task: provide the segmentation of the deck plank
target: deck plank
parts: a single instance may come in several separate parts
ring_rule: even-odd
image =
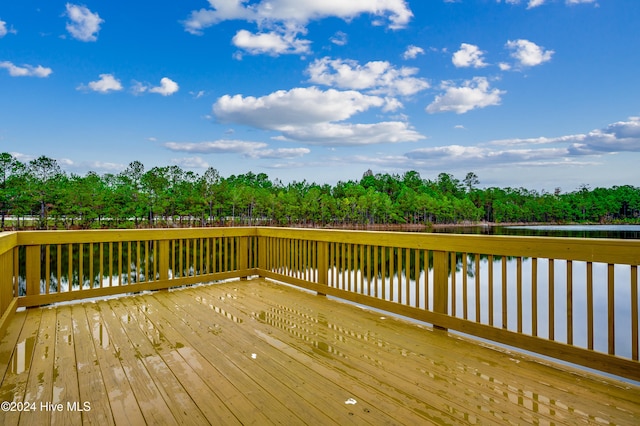
[[[194,402],[212,424],[241,424],[243,412],[247,410],[257,410],[248,398],[237,389],[213,364],[190,346],[185,346],[185,337],[176,330],[172,324],[177,318],[172,318],[167,321],[162,311],[153,315],[153,322],[148,318],[149,311],[145,300],[141,305],[139,300],[129,299],[120,299],[132,317],[137,318],[138,324],[147,330],[151,329],[160,331],[156,338],[147,332],[147,339],[157,339],[154,347],[174,374],[189,393]],[[269,419],[258,414],[255,419],[267,421]],[[246,422],[250,423],[251,417],[247,417]]]
[[[11,361],[13,354],[15,348],[26,320],[27,315],[26,311],[20,311],[15,314],[4,335],[0,340],[0,378],[3,380],[11,365],[10,361]]]
[[[439,337],[430,328],[406,327],[405,322],[387,319],[375,321],[375,327],[385,339],[385,350],[390,351],[391,342],[396,342],[395,357],[402,357],[403,363],[388,364],[393,367],[406,366],[411,353],[424,354],[417,368],[421,370],[421,380],[432,398],[439,385],[451,383],[455,385],[445,389],[447,397],[462,399],[467,405],[467,411],[478,410],[506,420],[515,414],[519,422],[531,422],[533,418],[553,422],[559,419],[574,419],[582,421],[596,421],[599,412],[609,412],[609,421],[622,424],[633,424],[638,421],[638,410],[640,402],[639,388],[612,380],[604,379],[564,366],[542,363],[525,356],[491,347],[481,348],[476,342],[445,334],[448,338]],[[354,342],[365,342],[351,328],[363,324],[366,313],[356,309],[342,310],[333,305],[322,311],[326,315],[336,314],[343,328],[334,343],[336,350],[347,352]],[[307,297],[295,293],[286,299],[287,309],[291,310],[308,305]],[[269,289],[266,294],[273,298],[275,293]],[[352,337],[349,344],[345,344],[345,338]],[[276,296],[273,306],[279,306]],[[375,314],[377,319],[385,314]],[[249,288],[240,288],[246,292]]]
[[[306,353],[312,360],[317,370],[321,364],[323,374],[328,374],[332,371],[342,371],[343,375],[339,380],[345,381],[344,375],[348,372],[349,378],[357,383],[365,391],[359,397],[363,403],[370,399],[370,404],[383,407],[385,412],[392,414],[394,419],[403,419],[408,422],[420,418],[424,421],[452,424],[464,420],[463,406],[455,398],[455,393],[447,392],[444,399],[438,395],[437,383],[422,386],[417,375],[410,369],[412,364],[408,362],[406,349],[391,348],[389,343],[373,336],[368,331],[333,326],[331,320],[322,315],[318,318],[307,306],[293,307],[289,305],[285,307],[274,298],[270,307],[264,303],[269,303],[261,294],[260,299],[247,297],[234,300],[232,304],[248,303],[246,307],[259,321],[260,330],[259,337],[299,358]],[[442,411],[442,404],[448,407],[447,413]],[[397,402],[396,406],[390,405],[388,399]],[[430,393],[428,400],[424,398],[425,391]]]
[[[41,402],[52,401],[52,396],[53,370],[51,366],[55,353],[55,332],[57,309],[42,309],[41,323],[35,346],[26,387],[24,400],[35,403],[36,409],[29,413],[24,414],[20,416],[20,425],[33,425],[40,426],[49,422],[50,414],[46,409],[42,409]]]
[[[131,342],[126,335],[118,318],[111,309],[109,303],[100,303],[99,305],[93,304],[87,304],[88,312],[92,313],[94,319],[98,319],[109,337],[109,342],[112,346],[129,385],[144,418],[147,424],[164,424],[169,425],[177,423],[158,388],[145,367],[136,351],[136,342]]]
[[[245,323],[250,324],[249,339],[253,344],[260,360],[266,357],[266,362],[272,359],[290,358],[295,363],[276,366],[290,374],[296,372],[301,377],[307,377],[308,385],[297,391],[302,396],[309,391],[309,400],[314,401],[313,384],[320,383],[318,390],[327,396],[323,402],[323,409],[335,416],[342,422],[355,416],[366,422],[373,417],[377,422],[386,418],[389,422],[414,420],[421,415],[412,410],[399,395],[389,395],[386,390],[381,391],[381,382],[371,381],[369,377],[356,377],[346,374],[348,370],[345,365],[336,364],[327,366],[324,362],[326,355],[311,347],[296,348],[291,338],[279,335],[272,325],[260,324],[250,310],[243,312],[234,310],[236,305],[242,302],[235,294],[222,297],[214,291],[211,297],[204,298],[200,295],[208,289],[203,289],[185,302],[183,306],[188,307],[195,313],[199,307],[205,306],[205,311],[200,310],[201,315],[215,314],[216,310],[209,308],[209,301],[216,303],[217,311],[243,318]],[[357,411],[344,402],[353,397],[359,404]],[[301,323],[290,322],[294,329],[301,330]],[[300,331],[294,340],[298,341],[304,332]],[[232,301],[226,305],[222,299],[227,299]],[[261,340],[264,344],[260,345]]]
[[[269,391],[292,410],[297,410],[307,421],[317,424],[329,424],[368,423],[367,417],[373,416],[360,417],[343,405],[348,396],[343,386],[329,380],[324,376],[300,364],[280,351],[257,339],[255,332],[249,332],[242,326],[251,327],[255,325],[247,323],[250,317],[242,319],[228,311],[215,311],[214,304],[202,303],[192,300],[192,295],[185,292],[172,298],[176,305],[173,309],[179,309],[180,315],[188,316],[195,322],[199,318],[236,322],[234,334],[218,333],[214,344],[232,358],[259,383],[270,383]],[[377,418],[389,417],[384,412],[380,411]],[[377,407],[370,411],[378,411]],[[326,413],[331,413],[331,417]]]
[[[224,424],[461,424],[531,423],[548,424],[598,423],[628,425],[640,425],[640,388],[632,384],[598,376],[443,332],[262,280],[234,282],[75,304],[33,309],[17,313],[0,342],[0,399],[7,401],[62,402],[90,402],[91,411],[33,412],[0,412],[0,424]],[[352,397],[357,404],[345,404]]]
[[[134,319],[120,300],[111,300],[109,305],[113,312],[120,320],[130,345],[135,350],[135,355],[144,364],[150,375],[149,380],[156,384],[164,400],[177,422],[181,424],[189,424],[198,425],[207,423],[205,415],[200,411],[185,388],[181,384],[179,380],[162,358],[143,332],[140,328],[135,326]]]
[[[377,394],[382,399],[372,403],[384,405],[387,399],[400,402],[401,409],[386,406],[386,410],[392,410],[395,419],[404,419],[408,422],[412,419],[421,418],[425,421],[452,424],[469,419],[467,412],[457,396],[460,392],[453,392],[449,389],[441,390],[442,384],[450,384],[442,379],[427,385],[422,384],[420,378],[412,368],[426,363],[427,360],[411,361],[411,353],[402,347],[397,347],[371,334],[370,330],[348,326],[335,326],[332,320],[309,309],[309,296],[301,293],[308,303],[297,306],[288,304],[285,308],[272,294],[273,300],[269,301],[266,294],[260,294],[259,298],[243,297],[233,301],[234,306],[246,302],[254,304],[246,306],[247,310],[267,309],[267,311],[254,311],[261,324],[263,337],[279,347],[284,342],[292,341],[293,354],[313,353],[315,363],[323,364],[327,371],[348,371],[351,378],[367,388],[363,401]],[[477,417],[487,422],[497,420],[484,414]],[[374,326],[379,320],[378,316],[369,318],[370,325]],[[425,391],[429,393],[429,399],[424,398]],[[239,288],[237,293],[242,293],[246,289]],[[446,411],[441,410],[443,406],[448,407]],[[339,316],[341,322],[345,319]],[[291,335],[297,338],[291,340]]]
[[[82,403],[89,402],[91,406],[91,410],[79,413],[83,423],[111,425],[116,424],[112,411],[111,395],[104,380],[98,361],[96,349],[91,332],[91,327],[88,322],[83,305],[73,305],[71,308],[74,345],[76,364],[67,368],[76,368],[80,398],[78,402]],[[67,371],[60,371],[64,375]]]
[[[4,378],[0,387],[0,401],[4,402],[6,401],[20,403],[26,402],[30,403],[33,401],[25,401],[25,393],[35,348],[37,344],[37,340],[42,314],[42,310],[27,311],[24,325],[21,330],[20,335],[11,355],[10,366],[7,370]],[[17,411],[8,411],[0,410],[0,424],[7,425],[18,424],[20,418],[22,413]]]
[[[225,381],[232,385],[236,389],[228,389],[232,392],[230,396],[243,396],[243,402],[236,405],[238,412],[234,411],[238,416],[241,422],[254,422],[255,413],[259,413],[267,419],[274,422],[284,424],[295,424],[301,421],[286,405],[281,404],[275,396],[267,392],[260,392],[260,385],[244,370],[237,364],[230,360],[226,354],[212,344],[206,329],[202,332],[198,331],[196,325],[188,323],[186,318],[177,316],[163,306],[148,301],[145,302],[145,309],[152,310],[151,319],[155,321],[160,317],[164,322],[164,328],[172,327],[179,334],[183,347],[179,350],[190,358],[197,358],[202,373],[210,373],[203,376],[208,377],[212,372],[211,368],[215,369]],[[221,395],[225,402],[236,401],[232,398],[228,401],[225,395]],[[274,417],[265,417],[264,412],[271,412]],[[156,323],[159,328],[161,323]]]
[[[53,369],[53,388],[52,403],[66,405],[67,401],[80,401],[78,374],[76,367],[75,343],[71,310],[71,306],[59,306],[57,309],[56,326],[55,347],[55,355]],[[59,411],[55,411],[51,413],[51,425],[71,426],[82,424],[82,415],[66,409]]]

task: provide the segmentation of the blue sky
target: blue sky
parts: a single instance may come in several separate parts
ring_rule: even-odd
[[[24,0],[0,3],[0,149],[26,162],[41,155],[52,157],[69,173],[118,173],[136,159],[148,168],[176,164],[200,174],[212,166],[223,175],[266,172],[272,180],[327,183],[360,178],[368,168],[375,173],[401,173],[412,169],[431,180],[444,171],[461,179],[470,171],[477,173],[481,185],[571,191],[583,184],[591,186],[639,185],[640,135],[640,3],[636,0],[322,0],[194,0],[159,3],[145,0],[68,2]]]

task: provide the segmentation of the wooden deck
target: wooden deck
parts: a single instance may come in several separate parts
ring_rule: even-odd
[[[24,412],[0,410],[0,424],[203,424],[500,424],[640,424],[640,387],[545,363],[434,330],[262,280],[250,280],[29,310],[18,313],[0,343],[0,400]]]

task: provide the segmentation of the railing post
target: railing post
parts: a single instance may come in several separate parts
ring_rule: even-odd
[[[169,280],[169,259],[170,261],[169,252],[169,240],[159,240],[158,243],[158,248],[159,270],[159,280]]]
[[[257,255],[258,261],[258,266],[257,264],[259,270],[267,270],[267,237],[259,236],[258,239],[258,251]]]
[[[434,251],[433,258],[433,279],[434,288],[433,292],[434,300],[433,304],[435,312],[447,315],[448,313],[448,281],[449,269],[447,252],[441,251]],[[441,330],[446,330],[446,328],[434,324],[434,327]]]
[[[239,255],[239,261],[238,266],[240,270],[244,270],[248,269],[249,246],[248,241],[249,237],[240,237],[238,243],[238,248],[237,248]],[[240,277],[241,280],[247,280],[247,275]]]
[[[317,247],[317,280],[318,284],[326,286],[328,285],[329,262],[328,249],[328,242],[319,241]],[[322,296],[326,296],[325,293],[318,292],[318,295]]]
[[[40,245],[26,246],[26,295],[31,296],[40,295],[41,264],[41,249]]]

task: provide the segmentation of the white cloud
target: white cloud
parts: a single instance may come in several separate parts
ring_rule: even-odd
[[[452,57],[452,63],[457,67],[470,67],[479,68],[487,66],[482,57],[484,53],[483,51],[479,50],[478,46],[466,43],[462,43],[459,50],[454,53]]]
[[[309,47],[310,41],[296,38],[298,33],[294,31],[280,32],[273,31],[254,34],[246,30],[241,30],[236,33],[231,42],[237,47],[245,50],[252,54],[268,54],[276,56],[282,54],[299,54],[309,52]]]
[[[112,172],[118,172],[124,170],[126,166],[120,163],[107,162],[103,161],[80,161],[78,162],[68,158],[57,158],[56,160],[59,165],[64,169],[76,171],[87,171],[111,173]],[[14,155],[18,159],[23,162],[29,161],[34,158],[30,156],[24,156],[24,160]]]
[[[209,163],[200,157],[195,156],[193,157],[178,158],[174,158],[170,161],[175,164],[181,167],[188,168],[208,169],[210,167]]]
[[[7,23],[4,21],[0,20],[0,38],[1,38],[5,36],[10,33],[13,34],[17,34],[17,31],[11,27],[12,28],[7,28]]]
[[[346,89],[365,90],[372,94],[384,94],[392,96],[398,95],[405,96],[412,95],[429,87],[428,83],[424,79],[413,77],[418,72],[418,68],[404,67],[397,69],[386,61],[372,61],[361,66],[357,61],[337,59],[333,60],[326,57],[316,60],[308,66],[307,72],[310,76],[309,82]]]
[[[527,2],[527,9],[532,9],[543,5],[547,3],[547,0],[530,0]],[[565,4],[569,5],[586,4],[595,3],[597,6],[596,0],[565,0]],[[520,4],[522,0],[503,0],[508,4]],[[498,3],[501,3],[501,0],[497,0]]]
[[[380,107],[384,105],[384,99],[374,96],[364,95],[356,91],[339,91],[332,89],[323,91],[315,87],[308,88],[295,88],[288,91],[281,90],[259,98],[248,96],[237,95],[233,96],[227,95],[221,96],[213,106],[213,112],[221,122],[233,122],[269,130],[282,130],[291,127],[308,125],[320,122],[345,120],[357,113],[365,111],[372,107]]]
[[[247,0],[209,0],[210,8],[192,11],[188,19],[183,22],[185,30],[193,34],[202,34],[204,29],[227,20],[241,20],[257,24],[259,32],[255,33],[245,30],[238,31],[232,41],[237,47],[248,50],[252,54],[266,53],[271,55],[288,54],[301,54],[309,52],[310,40],[298,39],[298,35],[307,33],[306,25],[311,21],[334,17],[348,21],[363,14],[370,14],[378,18],[386,18],[390,29],[396,29],[405,27],[413,15],[404,0],[359,0],[355,1],[333,0],[264,0],[246,5]],[[331,40],[336,44],[343,46],[346,42],[346,34],[338,32]],[[241,54],[235,54],[236,59],[241,59]]]
[[[308,88],[295,88],[288,91],[281,90],[259,98],[227,95],[220,97],[213,106],[213,111],[220,122],[230,122],[262,129],[278,131],[282,134],[274,139],[289,141],[297,141],[313,144],[332,146],[413,141],[425,138],[403,122],[385,122],[366,124],[340,123],[359,113],[375,108],[386,108],[392,100],[363,94],[354,90],[342,91],[331,89],[323,91],[315,87]]]
[[[308,148],[284,148],[270,149],[265,142],[255,142],[235,140],[215,140],[217,141],[190,143],[192,142],[168,142],[163,145],[170,150],[179,152],[183,152],[205,154],[239,154],[245,157],[259,159],[283,159],[298,158],[311,152]],[[189,157],[181,160],[201,160],[200,157]]]
[[[341,31],[337,31],[330,39],[331,42],[339,46],[343,46],[347,44],[348,40],[348,38],[347,34]]]
[[[161,86],[150,88],[148,92],[161,94],[163,96],[167,96],[171,95],[175,93],[179,90],[179,85],[171,79],[165,77],[160,80]]]
[[[131,90],[135,95],[140,95],[146,92],[161,94],[163,96],[169,96],[175,93],[179,90],[179,85],[171,79],[165,77],[160,80],[160,86],[152,87],[146,84],[139,82],[135,82]]]
[[[601,153],[624,152],[640,152],[640,117],[631,117],[626,121],[617,122],[609,125],[603,129],[594,130],[584,135],[580,143],[573,144],[573,148],[583,153]]]
[[[119,80],[115,78],[112,74],[99,74],[100,79],[96,81],[89,82],[87,86],[81,85],[76,88],[79,90],[90,90],[101,93],[108,93],[112,91],[119,91],[123,89],[123,87]]]
[[[98,14],[91,12],[87,7],[66,3],[66,15],[71,21],[67,23],[66,28],[73,37],[82,41],[96,41],[100,26],[105,21],[100,18]]]
[[[499,68],[503,71],[507,71],[511,69],[512,68],[510,64],[502,62],[498,64]]]
[[[425,52],[423,48],[417,46],[411,45],[409,45],[403,54],[403,58],[406,60],[407,59],[414,59],[420,54],[424,54]]]
[[[167,142],[163,144],[167,149],[174,151],[205,154],[219,154],[234,153],[245,154],[257,150],[266,148],[267,144],[263,142],[256,142],[233,140],[215,140],[217,141],[197,142]]]
[[[449,112],[454,112],[458,114],[462,114],[474,109],[500,104],[501,98],[506,92],[498,89],[490,89],[488,80],[484,77],[476,77],[471,80],[465,81],[463,85],[459,87],[453,86],[451,82],[444,82],[443,86],[445,93],[437,96],[431,104],[427,106],[426,110],[428,113]]]
[[[308,126],[293,127],[282,131],[283,135],[282,140],[295,140],[314,145],[333,146],[345,146],[366,145],[386,143],[415,142],[426,138],[411,128],[407,123],[395,121],[368,124],[334,123],[326,122]]]
[[[20,77],[27,76],[43,78],[47,77],[53,72],[51,68],[44,67],[40,65],[36,66],[29,65],[25,64],[22,66],[17,66],[12,63],[8,61],[0,62],[0,68],[4,68],[8,70],[10,76],[15,77]]]
[[[582,166],[600,164],[587,158],[596,158],[619,152],[640,152],[640,117],[631,117],[627,120],[616,122],[605,127],[582,134],[563,135],[556,137],[542,137],[500,140],[496,140],[473,146],[452,145],[419,148],[406,153],[403,167],[413,167],[432,168],[446,163],[450,169],[483,168],[491,168],[497,165],[517,167],[528,166],[536,167],[547,166]],[[394,166],[401,162],[399,157],[385,159],[381,157],[377,160],[380,165]]]
[[[527,8],[529,9],[541,6],[542,5],[547,1],[545,0],[530,0],[528,3]]]
[[[300,147],[302,148],[286,148],[270,149],[258,150],[247,153],[246,156],[253,158],[262,159],[287,159],[298,158],[310,153],[310,149]]]
[[[195,34],[201,34],[203,29],[227,20],[243,20],[257,23],[265,28],[285,23],[305,26],[310,21],[323,19],[329,17],[336,17],[347,21],[363,14],[369,14],[379,17],[387,17],[391,29],[402,28],[407,24],[413,15],[404,0],[360,0],[356,1],[334,0],[295,0],[263,0],[245,6],[246,0],[208,0],[211,8],[193,11],[184,23],[186,31]]]
[[[506,47],[512,50],[511,56],[518,61],[519,65],[525,67],[537,66],[550,60],[552,56],[555,52],[552,50],[544,50],[544,48],[530,41],[523,39],[512,41],[511,40],[506,43]]]

